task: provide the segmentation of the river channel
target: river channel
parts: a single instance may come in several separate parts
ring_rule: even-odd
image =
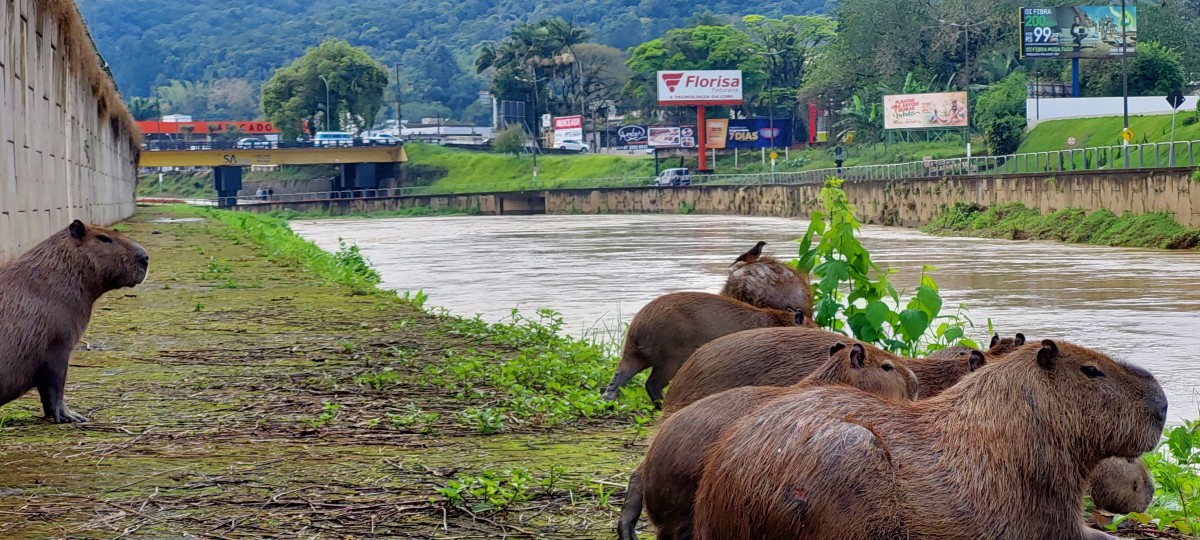
[[[733,259],[760,239],[768,242],[765,253],[794,259],[797,239],[807,229],[807,221],[777,218],[679,215],[575,215],[565,216],[444,217],[391,219],[298,221],[291,224],[295,231],[327,250],[337,250],[339,238],[356,244],[383,276],[383,286],[400,291],[424,290],[432,304],[466,316],[478,313],[491,322],[507,317],[515,307],[530,315],[541,307],[562,312],[568,330],[576,334],[595,332],[613,334],[619,320],[626,320],[657,295],[680,290],[719,291]],[[963,303],[976,327],[971,336],[986,342],[988,319],[1003,336],[1021,332],[1031,339],[1066,339],[1138,364],[1154,372],[1170,397],[1170,420],[1200,417],[1200,251],[1175,252],[1029,242],[935,237],[908,229],[867,226],[863,230],[862,241],[877,262],[898,270],[892,281],[898,288],[914,286],[923,265],[932,265],[948,311]]]

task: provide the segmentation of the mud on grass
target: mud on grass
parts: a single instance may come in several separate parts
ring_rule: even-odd
[[[649,413],[643,396],[631,391],[616,406],[596,399],[613,363],[597,346],[556,336],[553,313],[496,325],[424,311],[393,294],[355,294],[295,265],[267,262],[268,249],[235,228],[201,214],[202,221],[156,222],[181,216],[177,210],[143,208],[126,232],[144,244],[152,257],[150,277],[141,287],[112,292],[100,301],[87,334],[73,358],[66,392],[69,405],[93,420],[85,425],[44,424],[35,393],[0,408],[0,538],[487,538],[512,537],[609,538],[627,475],[641,456]]]

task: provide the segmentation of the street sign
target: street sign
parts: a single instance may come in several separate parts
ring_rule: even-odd
[[[1172,108],[1177,110],[1184,103],[1185,99],[1183,95],[1179,90],[1175,90],[1166,97],[1167,102],[1172,106]]]
[[[1134,133],[1130,128],[1125,128],[1121,134],[1122,138],[1124,139],[1126,143],[1131,143],[1134,138]]]
[[[1076,146],[1077,141],[1075,137],[1074,136],[1070,136],[1069,138],[1068,136],[1067,142],[1068,146],[1072,147]]]
[[[774,161],[775,160],[779,157],[778,156],[777,152],[772,151],[769,155],[770,159]]]

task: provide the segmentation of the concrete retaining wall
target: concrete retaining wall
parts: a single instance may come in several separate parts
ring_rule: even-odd
[[[134,214],[138,136],[133,119],[125,108],[89,37],[74,3],[68,0],[0,0],[0,262],[13,258],[58,230],[66,227],[71,219],[106,225]]]
[[[973,202],[986,206],[1019,202],[1047,214],[1067,208],[1081,208],[1089,212],[1104,209],[1120,214],[1127,211],[1135,213],[1165,212],[1174,214],[1179,222],[1190,227],[1200,227],[1200,184],[1191,180],[1193,170],[1175,169],[1150,172],[1098,172],[1034,176],[960,177],[851,183],[844,186],[851,203],[857,207],[860,221],[875,224],[916,227],[926,224],[940,213],[942,208],[958,202]],[[336,215],[389,210],[417,206],[486,214],[571,213],[694,213],[786,217],[808,217],[810,209],[818,205],[819,186],[775,186],[703,186],[668,188],[643,187],[612,189],[562,190],[537,192],[347,200],[242,206],[243,210],[260,211],[283,208],[326,211]]]

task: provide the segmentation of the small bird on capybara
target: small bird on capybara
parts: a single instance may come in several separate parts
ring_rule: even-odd
[[[603,394],[606,399],[616,399],[622,386],[638,373],[648,368],[653,368],[644,386],[651,399],[657,405],[662,401],[662,390],[691,353],[703,344],[722,336],[751,328],[804,325],[808,321],[803,311],[790,311],[758,308],[748,304],[722,296],[703,292],[678,292],[661,296],[653,300],[636,313],[628,327],[621,357],[615,374]]]
[[[691,537],[692,505],[707,451],[728,426],[777,397],[797,388],[842,385],[896,400],[915,400],[918,392],[916,377],[904,364],[889,357],[872,355],[862,344],[854,343],[849,348],[839,341],[828,350],[827,359],[803,380],[791,387],[741,387],[710,396],[695,403],[664,420],[657,430],[643,462],[632,474],[617,529],[621,540],[636,540],[635,529],[644,499],[648,516],[655,525],[659,538],[682,539]]]
[[[56,422],[85,422],[86,418],[69,410],[64,403],[64,390],[70,354],[87,328],[95,301],[108,291],[138,285],[145,279],[148,268],[148,254],[142,246],[122,234],[74,220],[67,229],[54,234],[14,261],[0,268],[0,405],[10,402],[36,387],[46,418]]]
[[[763,247],[768,243],[764,241],[758,241],[755,246],[735,259],[734,263],[729,264],[731,267],[741,262],[752,263],[756,261],[761,255]]]
[[[1079,513],[1083,486],[1102,459],[1113,457],[1137,457],[1157,446],[1166,419],[1167,401],[1162,389],[1148,371],[1070,343],[1047,340],[1025,345],[1001,361],[988,364],[938,396],[910,404],[832,388],[803,388],[779,398],[729,428],[708,454],[695,503],[694,533],[696,539],[763,538],[835,538],[849,540],[904,538],[1028,540],[1068,540],[1114,538],[1085,526]]]
[[[792,266],[769,256],[761,256],[759,248],[766,242],[760,242],[758,253],[753,249],[740,257],[733,263],[734,267],[719,294],[762,308],[785,309],[805,312],[806,316],[812,318],[812,289],[807,274]]]

